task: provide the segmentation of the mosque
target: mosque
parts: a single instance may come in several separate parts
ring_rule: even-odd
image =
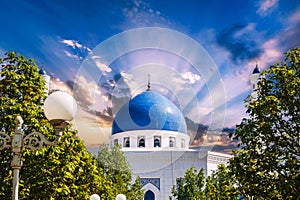
[[[164,96],[156,92],[151,90],[150,83],[148,83],[148,89],[130,99],[117,113],[114,119],[112,127],[111,145],[118,144],[122,147],[124,154],[132,167],[133,179],[139,176],[142,188],[145,192],[145,200],[167,200],[171,194],[172,186],[176,184],[176,179],[184,176],[187,169],[193,166],[197,169],[203,168],[206,177],[212,174],[219,164],[226,164],[232,155],[212,151],[201,147],[196,149],[190,147],[191,141],[187,128],[186,122],[182,113],[176,105]],[[253,90],[256,88],[256,82],[261,71],[256,67],[250,77],[250,81],[253,86]],[[253,91],[252,95],[255,95]]]
[[[232,155],[211,151],[206,148],[191,148],[191,140],[183,114],[173,102],[157,92],[151,90],[150,82],[149,81],[147,90],[133,97],[124,105],[120,109],[116,114],[112,126],[112,132],[110,145],[119,144],[122,148],[124,154],[132,168],[133,180],[138,176],[140,177],[140,182],[145,193],[144,200],[164,200],[169,199],[173,185],[176,185],[177,178],[183,177],[188,168],[193,166],[197,169],[204,169],[204,173],[206,177],[212,174],[217,168],[219,164],[226,164]],[[260,71],[257,65],[250,77],[250,82],[252,86],[252,97],[256,98],[257,81],[259,77]],[[47,90],[49,87],[50,78],[43,69],[40,72],[46,82]]]
[[[188,133],[186,123],[182,113],[170,100],[158,93],[149,89],[135,96],[118,111],[113,122],[112,130],[111,143],[120,145],[126,157],[132,168],[133,178],[139,175],[141,184],[145,193],[145,199],[149,200],[160,199],[168,199],[171,194],[172,186],[176,184],[176,178],[183,177],[187,169],[193,166],[198,169],[203,168],[206,176],[210,175],[212,171],[216,169],[218,164],[226,163],[231,155],[208,151],[201,151],[189,148],[190,142],[190,137]]]

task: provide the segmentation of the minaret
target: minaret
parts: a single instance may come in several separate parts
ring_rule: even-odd
[[[44,69],[40,69],[39,74],[43,76],[42,77],[45,82],[45,89],[46,87],[45,92],[47,96],[49,92],[50,79],[50,76],[48,75],[47,74],[45,70]]]
[[[256,89],[258,88],[257,83],[260,76],[260,68],[259,70],[258,66],[256,62],[256,66],[255,68],[250,76],[250,82],[252,87],[252,91],[251,95],[253,98],[257,98],[257,94]]]

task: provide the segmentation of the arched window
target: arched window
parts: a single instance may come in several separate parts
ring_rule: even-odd
[[[170,137],[169,140],[169,147],[175,147],[175,137]]]
[[[161,137],[159,136],[154,136],[154,147],[161,147]]]
[[[150,190],[148,190],[145,194],[144,200],[155,200],[155,196],[153,192]]]
[[[123,147],[130,147],[130,138],[128,137],[124,137]]]
[[[143,137],[139,137],[138,142],[138,147],[145,147],[145,138]]]

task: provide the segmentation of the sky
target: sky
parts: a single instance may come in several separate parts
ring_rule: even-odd
[[[300,2],[296,0],[202,0],[126,0],[88,0],[84,1],[68,0],[1,0],[0,13],[1,24],[0,39],[0,55],[4,56],[4,52],[15,51],[27,57],[34,58],[39,67],[43,67],[52,78],[51,87],[68,91],[75,96],[79,104],[76,125],[82,138],[98,144],[109,139],[109,119],[98,114],[108,115],[111,106],[113,115],[125,101],[146,89],[149,74],[153,89],[167,96],[183,111],[184,115],[196,122],[208,125],[216,123],[226,127],[233,127],[240,122],[243,117],[247,117],[244,106],[244,100],[251,92],[249,77],[256,65],[263,70],[282,59],[284,52],[300,44]],[[148,48],[146,42],[150,43],[156,48]],[[110,56],[115,56],[112,61],[105,60]],[[203,62],[207,59],[212,59],[210,64]],[[122,53],[122,48],[130,48]]]

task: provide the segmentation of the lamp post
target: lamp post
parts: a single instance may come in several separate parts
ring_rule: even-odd
[[[19,177],[19,173],[22,166],[21,156],[24,149],[37,150],[41,149],[43,145],[51,146],[57,144],[60,139],[62,135],[63,131],[69,123],[74,117],[76,113],[77,107],[76,102],[72,96],[64,92],[57,91],[48,96],[44,103],[44,111],[46,116],[50,123],[54,128],[56,136],[55,140],[51,141],[48,141],[45,136],[41,133],[35,131],[25,136],[23,133],[23,120],[21,116],[17,116],[15,119],[15,131],[12,136],[4,132],[0,132],[0,151],[6,148],[10,148],[13,156],[11,163],[13,170],[13,191],[12,200],[18,200]]]

